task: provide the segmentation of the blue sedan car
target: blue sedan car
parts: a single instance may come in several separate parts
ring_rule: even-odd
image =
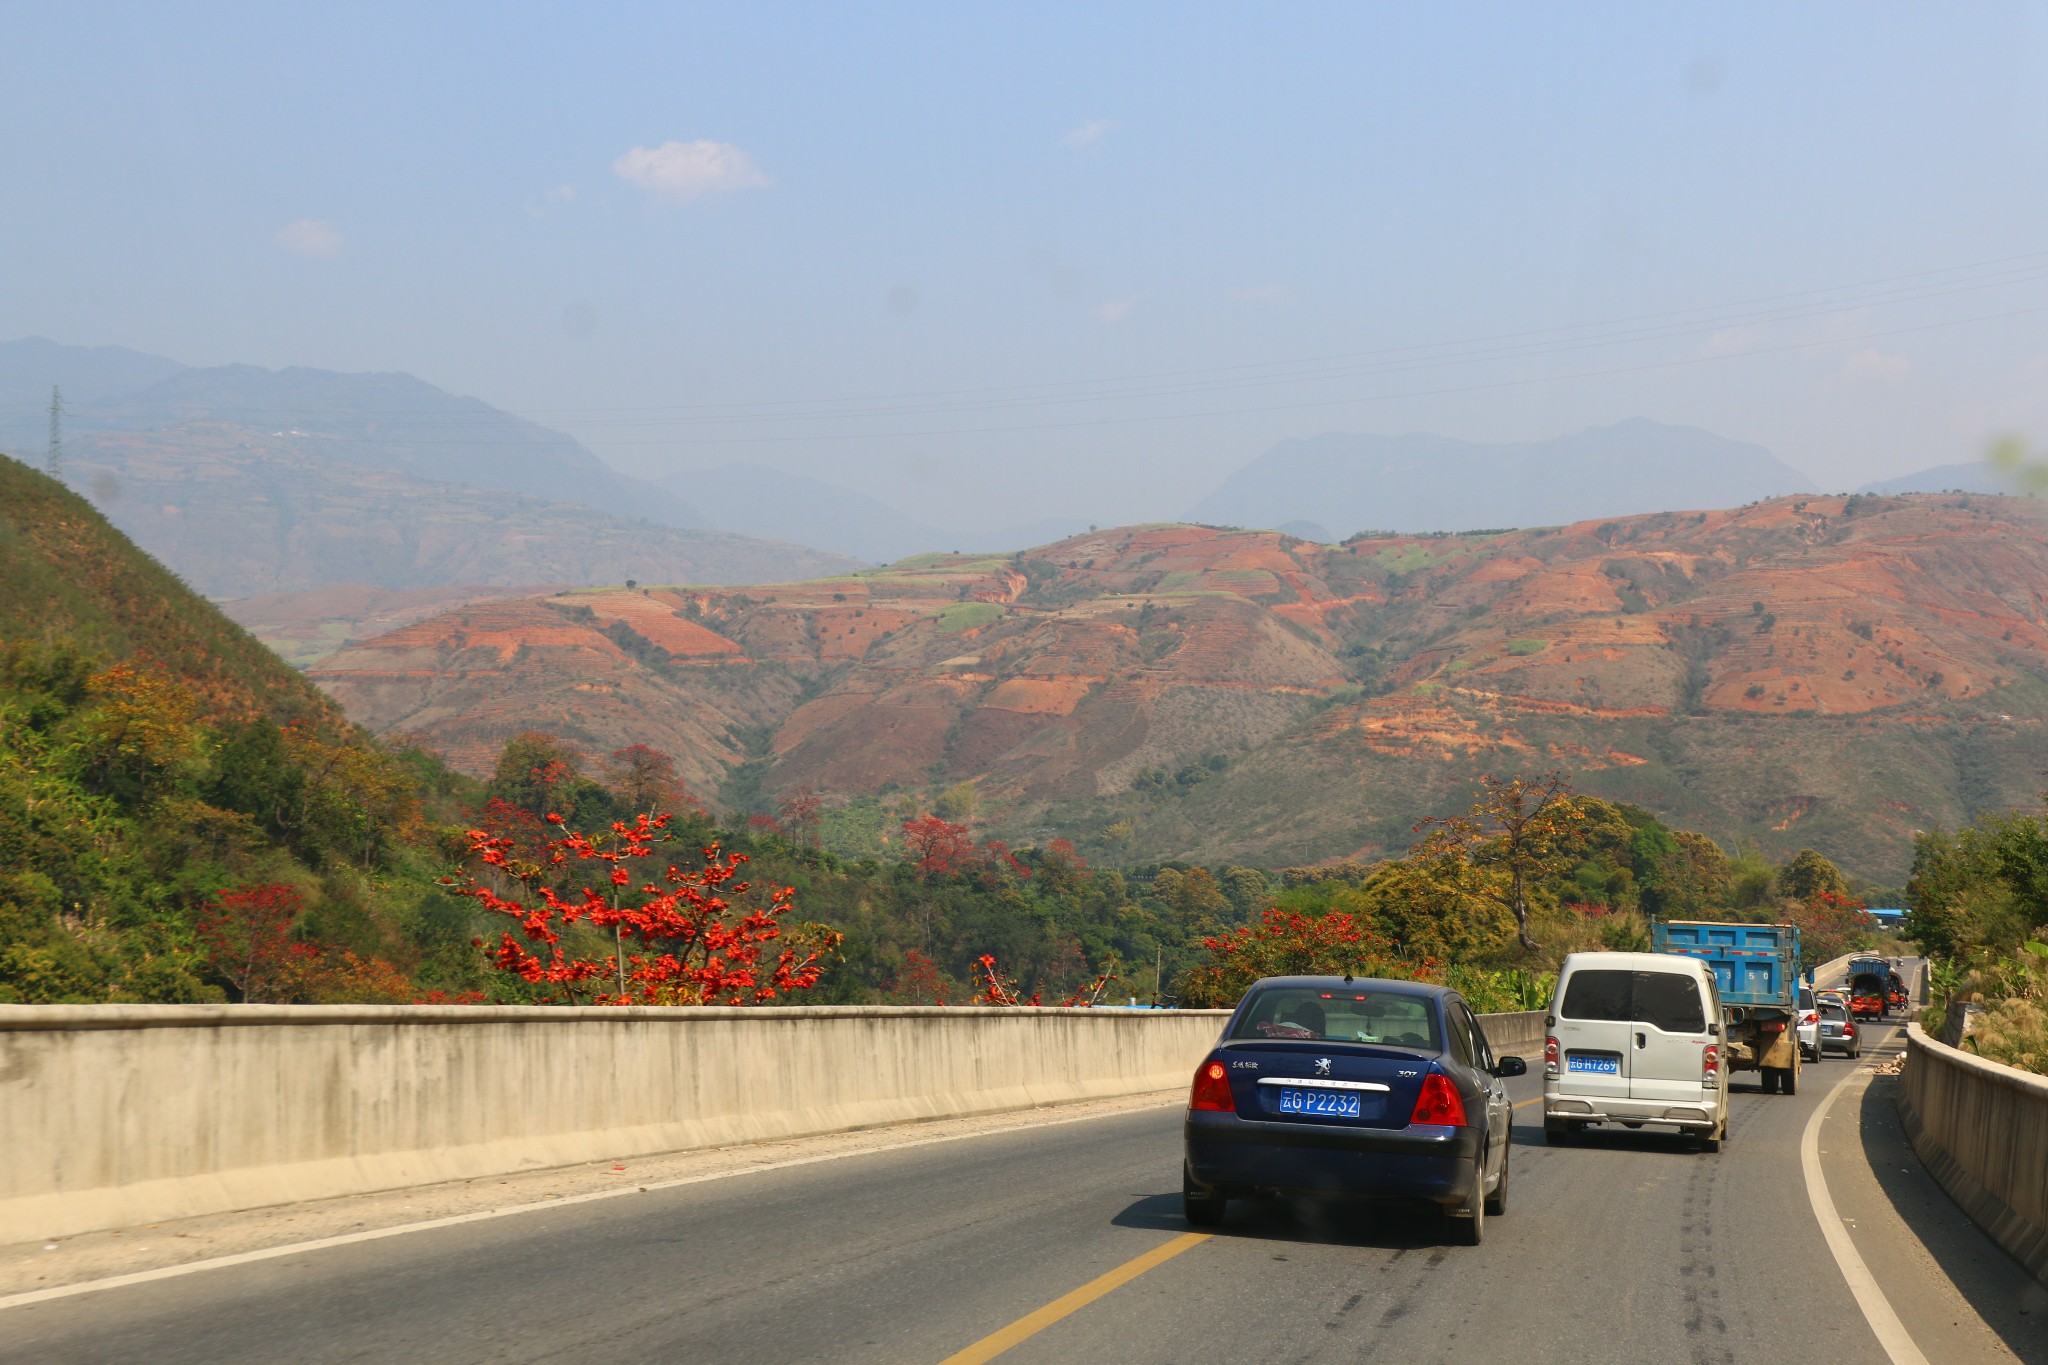
[[[1209,1227],[1221,1222],[1229,1198],[1272,1194],[1420,1200],[1440,1206],[1453,1240],[1473,1246],[1481,1242],[1485,1217],[1506,1211],[1512,1110],[1502,1079],[1527,1072],[1520,1057],[1495,1058],[1474,1013],[1456,990],[1414,982],[1299,976],[1264,978],[1251,987],[1230,1019],[1219,1044],[1197,1069],[1185,1122],[1184,1210],[1189,1223]]]

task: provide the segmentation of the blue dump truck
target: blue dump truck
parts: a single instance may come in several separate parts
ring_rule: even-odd
[[[1653,951],[1703,959],[1713,972],[1727,1029],[1726,1065],[1731,1074],[1747,1070],[1759,1070],[1764,1093],[1795,1094],[1801,1065],[1797,1032],[1800,931],[1793,925],[1660,921],[1653,925]]]

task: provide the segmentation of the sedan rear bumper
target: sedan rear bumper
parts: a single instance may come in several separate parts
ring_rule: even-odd
[[[1480,1138],[1479,1129],[1429,1125],[1393,1130],[1313,1123],[1247,1120],[1230,1113],[1191,1110],[1184,1125],[1186,1157],[1191,1178],[1200,1187],[1252,1192],[1382,1199],[1419,1199],[1459,1208],[1470,1201],[1476,1180]]]

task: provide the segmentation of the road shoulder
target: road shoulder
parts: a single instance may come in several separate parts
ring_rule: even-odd
[[[1859,1067],[1822,1123],[1819,1145],[1829,1191],[1853,1243],[1908,1332],[1928,1359],[1950,1365],[2021,1361],[2029,1365],[2048,1365],[2048,1293],[1973,1224],[1929,1175],[1907,1144],[1896,1108],[1898,1077],[1874,1069],[1900,1050],[1889,1044]]]

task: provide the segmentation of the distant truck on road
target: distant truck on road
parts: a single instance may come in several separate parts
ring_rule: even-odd
[[[1730,1073],[1758,1070],[1764,1093],[1795,1094],[1800,1070],[1800,1050],[1797,1033],[1800,932],[1795,925],[1658,921],[1652,926],[1653,951],[1703,959],[1715,976],[1727,1029],[1728,1051],[1725,1063]]]
[[[1874,957],[1851,959],[1844,973],[1848,983],[1851,1014],[1856,1017],[1879,1018],[1887,1016],[1894,1007],[1903,1007],[1906,999],[1902,981],[1894,965],[1886,959]]]

